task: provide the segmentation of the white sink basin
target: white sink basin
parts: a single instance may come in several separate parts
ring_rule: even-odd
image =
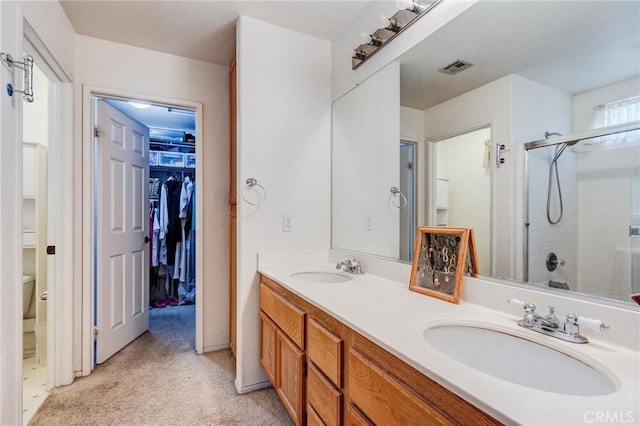
[[[499,379],[531,388],[561,394],[585,396],[607,395],[616,392],[616,385],[609,377],[582,361],[551,348],[520,337],[495,330],[467,325],[438,325],[424,329],[423,337],[427,343],[440,352],[469,367]]]
[[[331,272],[299,272],[291,275],[291,279],[292,278],[308,282],[323,283],[337,283],[350,281],[351,277],[339,273]]]

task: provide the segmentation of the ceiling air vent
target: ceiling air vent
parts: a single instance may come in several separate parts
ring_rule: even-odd
[[[438,71],[442,72],[446,74],[453,75],[465,70],[473,66],[474,65],[465,61],[458,59],[450,64],[438,70]]]

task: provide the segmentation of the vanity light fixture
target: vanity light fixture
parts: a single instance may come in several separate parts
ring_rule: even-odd
[[[379,16],[379,22],[380,28],[376,29],[372,34],[361,33],[362,42],[359,46],[355,48],[352,57],[352,69],[355,69],[372,56],[387,43],[389,42],[418,19],[428,12],[443,0],[429,0],[425,1],[413,0],[396,0],[396,6],[398,9],[392,17]]]

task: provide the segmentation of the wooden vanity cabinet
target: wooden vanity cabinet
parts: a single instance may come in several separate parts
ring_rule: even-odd
[[[296,295],[274,281],[262,275],[260,289],[260,342],[260,362],[296,424],[321,425],[452,425],[457,424],[494,425],[501,424],[488,415],[320,309]]]
[[[305,425],[305,374],[306,362],[304,350],[304,342],[305,312],[261,282],[260,289],[260,363],[283,403],[296,425]]]

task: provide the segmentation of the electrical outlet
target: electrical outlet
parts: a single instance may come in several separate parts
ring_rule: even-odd
[[[283,232],[292,232],[293,230],[293,222],[291,216],[285,215],[283,217]]]

